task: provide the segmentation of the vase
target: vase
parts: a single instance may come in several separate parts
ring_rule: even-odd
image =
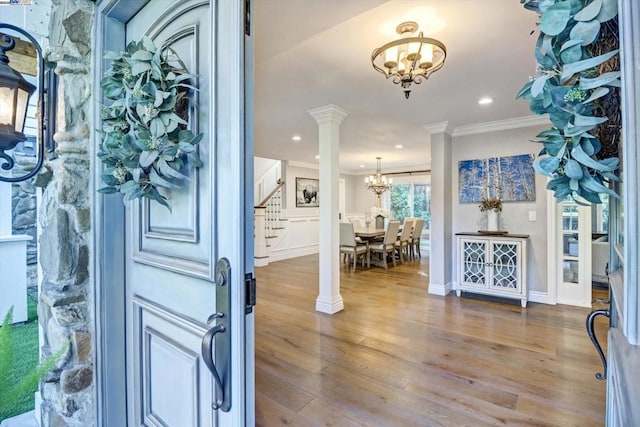
[[[384,217],[380,215],[377,215],[375,219],[375,228],[379,229],[383,229],[385,228],[384,223]]]
[[[491,209],[487,211],[487,230],[490,231],[498,231],[499,213],[496,211]]]

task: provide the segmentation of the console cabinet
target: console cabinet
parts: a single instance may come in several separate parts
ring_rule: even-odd
[[[493,235],[481,233],[457,233],[458,263],[458,279],[456,285],[456,295],[459,297],[463,291],[516,299],[520,299],[522,307],[526,307],[528,297],[526,264],[528,235],[513,234],[499,235]]]

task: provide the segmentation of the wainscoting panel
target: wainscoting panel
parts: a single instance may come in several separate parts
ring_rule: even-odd
[[[282,260],[307,255],[317,253],[319,246],[319,217],[290,217],[287,221],[283,221],[284,229],[279,231],[279,236],[275,239],[271,239],[269,251],[270,255],[270,262]]]

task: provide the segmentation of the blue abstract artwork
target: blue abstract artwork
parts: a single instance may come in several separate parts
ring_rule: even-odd
[[[459,162],[459,203],[478,203],[484,198],[499,198],[504,202],[535,201],[535,174],[532,166],[534,159],[534,154],[524,154],[508,157],[494,157],[485,159],[465,160]]]

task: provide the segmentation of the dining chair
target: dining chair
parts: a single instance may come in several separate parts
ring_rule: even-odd
[[[397,235],[400,225],[400,221],[390,221],[385,234],[384,240],[380,242],[374,242],[369,245],[369,249],[371,253],[379,253],[381,254],[384,267],[386,269],[388,268],[386,259],[387,255],[391,255],[393,262],[394,266],[396,266],[396,263],[394,255],[395,253],[395,243],[397,239]]]
[[[368,242],[361,243],[356,241],[354,227],[353,223],[348,222],[346,223],[340,223],[340,253],[345,255],[345,260],[349,259],[349,263],[353,259],[352,271],[355,271],[357,260],[359,256],[363,256],[363,266],[365,258],[367,263],[367,267],[370,267],[370,255]]]
[[[411,256],[415,259],[414,250],[419,258],[421,258],[420,245],[420,240],[424,223],[424,219],[420,218],[416,220],[416,221],[412,235],[410,241],[410,246]]]
[[[401,263],[404,263],[404,259],[409,260],[409,253],[411,234],[413,230],[415,223],[413,219],[405,218],[402,231],[395,243],[395,249],[398,253],[399,258]]]

